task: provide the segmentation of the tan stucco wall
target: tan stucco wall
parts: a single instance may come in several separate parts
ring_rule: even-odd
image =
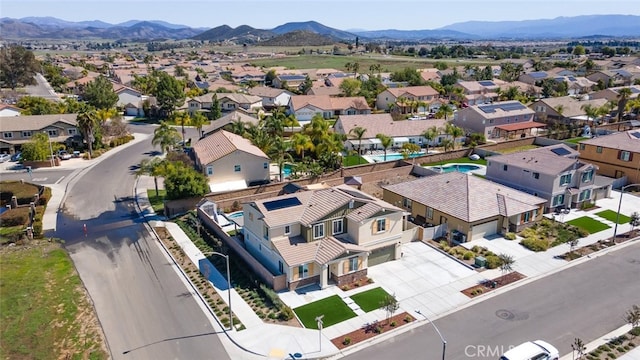
[[[615,178],[618,177],[627,176],[628,183],[640,183],[640,151],[633,152],[633,156],[631,161],[623,161],[618,159],[618,149],[602,147],[602,152],[597,154],[597,145],[581,144],[578,147],[580,154],[580,159],[598,166],[597,174]],[[624,173],[624,175],[620,175],[620,171]],[[582,145],[584,145],[584,149],[582,149]],[[615,174],[617,170],[619,174]]]
[[[247,183],[254,181],[269,180],[269,160],[243,151],[237,150],[207,165],[203,166],[203,171],[206,177],[208,165],[213,165],[213,175],[207,177],[213,182],[217,183],[238,180],[246,180]],[[235,165],[241,165],[241,172],[235,172],[234,170]],[[264,168],[264,163],[267,163],[267,169]]]

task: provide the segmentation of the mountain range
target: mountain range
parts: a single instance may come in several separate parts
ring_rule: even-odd
[[[437,29],[411,30],[341,30],[329,27],[314,21],[285,23],[272,29],[258,29],[245,25],[234,28],[224,25],[212,28],[194,28],[158,20],[145,21],[139,20],[132,20],[117,24],[110,24],[99,20],[75,22],[67,21],[52,17],[0,18],[0,38],[12,40],[37,39],[70,39],[79,40],[96,39],[131,40],[186,39],[216,41],[231,41],[255,43],[270,40],[291,32],[311,32],[335,41],[354,41],[357,36],[364,41],[380,40],[419,41],[448,39],[452,40],[547,39],[564,39],[596,36],[605,37],[640,37],[640,16],[630,15],[589,15],[562,18],[516,21],[471,21],[452,24]]]

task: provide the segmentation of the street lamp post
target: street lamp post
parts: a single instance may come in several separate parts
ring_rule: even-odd
[[[229,255],[228,255],[213,251],[202,254],[206,256],[211,255],[217,255],[222,257],[225,258],[226,262],[227,281],[228,289],[227,288],[228,294],[228,304],[229,310],[230,326],[229,330],[233,330],[233,314],[231,304],[231,289],[230,272],[229,259]]]
[[[53,167],[55,166],[54,161],[52,145],[51,140],[50,133],[49,135],[48,131],[42,131],[46,134],[47,134],[50,150],[50,154],[51,158],[50,159],[51,167]]]
[[[423,316],[433,327],[439,336],[441,340],[443,345],[442,352],[442,360],[445,360],[446,346],[447,342],[444,338],[436,325],[424,314],[418,309],[416,309],[415,312]]]
[[[617,234],[618,223],[621,210],[622,198],[624,194],[626,188],[628,188],[634,186],[640,186],[640,183],[632,183],[634,184],[629,184],[621,188],[621,192],[620,197],[619,204],[616,216],[616,222],[615,220],[613,239],[612,241],[615,243]]]
[[[319,350],[321,353],[322,349],[322,329],[323,323],[322,318],[323,320],[324,315],[321,315],[315,318],[319,331]]]

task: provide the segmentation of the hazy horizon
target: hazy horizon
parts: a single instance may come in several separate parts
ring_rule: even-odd
[[[435,29],[461,22],[472,21],[515,21],[548,19],[586,15],[640,15],[640,9],[636,0],[588,1],[578,0],[489,0],[478,5],[478,1],[464,0],[436,1],[432,0],[402,0],[395,2],[356,0],[323,0],[232,1],[226,0],[190,1],[114,0],[110,1],[100,0],[5,0],[0,5],[0,13],[2,17],[16,18],[33,17],[51,17],[74,22],[99,20],[113,25],[131,20],[160,21],[197,28],[212,28],[223,25],[234,27],[245,25],[261,29],[270,29],[288,22],[315,21],[330,27],[343,30],[381,30],[386,29],[409,30]]]

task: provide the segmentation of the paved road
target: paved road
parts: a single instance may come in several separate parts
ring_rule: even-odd
[[[54,101],[60,101],[60,98],[56,94],[54,90],[48,82],[43,75],[38,73],[35,77],[37,84],[35,85],[24,87],[27,93],[32,96],[42,97]]]
[[[447,341],[446,360],[469,359],[497,359],[502,351],[526,341],[540,338],[548,341],[556,346],[562,355],[571,352],[571,345],[576,337],[587,343],[625,324],[622,316],[632,305],[640,303],[640,242],[616,251],[499,295],[434,321]],[[351,359],[442,359],[442,342],[429,323],[425,325],[387,341],[374,345],[345,358]]]
[[[124,149],[99,163],[80,178],[68,191],[63,212],[59,213],[56,236],[62,238],[94,303],[100,321],[103,327],[113,358],[118,359],[229,359],[209,322],[185,285],[173,269],[172,264],[149,235],[135,213],[134,202],[131,197],[134,181],[131,170],[151,150],[150,139]],[[84,235],[83,224],[87,224],[87,236]]]

